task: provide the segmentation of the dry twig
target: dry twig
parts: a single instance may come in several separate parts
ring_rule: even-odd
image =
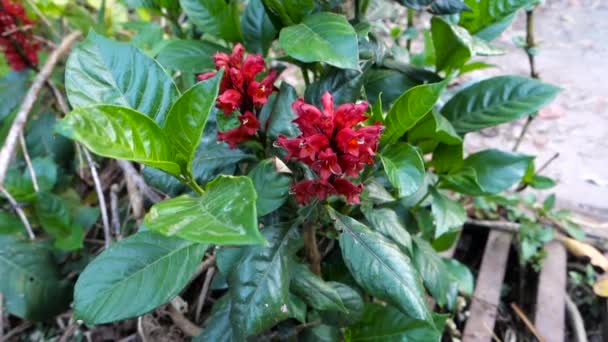
[[[576,305],[572,300],[568,294],[565,294],[566,306],[566,310],[570,319],[572,327],[574,331],[576,340],[578,342],[588,342],[585,328],[583,319],[581,314]]]
[[[82,146],[82,150],[89,165],[91,172],[92,177],[94,181],[95,187],[97,193],[99,205],[101,213],[104,233],[105,246],[106,250],[111,244],[110,224],[109,221],[107,207],[105,201],[105,197],[96,167],[92,158],[86,147]]]
[[[118,184],[114,184],[111,186],[110,199],[110,208],[112,216],[111,220],[111,224],[115,235],[118,240],[122,239],[121,238],[121,228],[120,215],[118,205],[118,194],[120,190]]]
[[[177,326],[187,335],[191,337],[197,336],[201,334],[202,329],[192,322],[185,317],[182,312],[179,311],[173,304],[171,301],[167,306],[167,312],[175,324]]]
[[[20,135],[19,134],[19,139],[23,155],[29,172],[31,176],[33,186],[35,191],[39,193],[39,186],[37,180],[36,174],[28,152],[27,149],[26,143],[22,131]]]
[[[160,202],[162,198],[148,186],[143,178],[131,163],[131,162],[124,160],[116,160],[119,166],[125,174],[127,183],[128,190],[131,198],[131,191],[129,191],[129,181],[136,185],[137,188],[141,194],[135,194],[135,196],[141,197],[141,195],[145,196],[149,200],[154,203]],[[130,200],[133,202],[133,199]]]
[[[511,306],[511,307],[517,315],[523,322],[530,331],[537,339],[540,342],[545,342],[544,338],[540,335],[538,331],[534,325],[528,318],[518,305],[512,301]]]
[[[0,185],[0,191],[3,195],[9,202],[14,210],[17,214],[22,222],[27,232],[30,239],[34,241],[35,237],[31,225],[24,212],[16,201],[12,196],[4,187]]]
[[[195,316],[195,322],[201,322],[200,318],[201,314],[207,295],[209,288],[215,272],[215,267],[211,266],[207,271],[201,292],[198,298],[196,307]]]
[[[17,113],[5,140],[5,144],[0,151],[0,186],[3,185],[10,162],[14,155],[19,135],[22,134],[30,112],[31,111],[41,89],[51,74],[60,57],[67,52],[80,35],[80,31],[76,31],[65,37],[57,49],[52,52],[47,59],[43,67],[36,77],[27,93],[21,106]]]

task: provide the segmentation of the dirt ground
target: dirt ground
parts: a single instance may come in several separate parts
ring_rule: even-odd
[[[535,16],[535,36],[540,45],[536,61],[537,69],[541,79],[564,88],[552,104],[542,110],[536,120],[531,125],[525,140],[518,151],[538,156],[536,162],[537,167],[543,164],[559,151],[559,156],[542,173],[557,180],[559,185],[553,189],[562,206],[583,211],[608,220],[608,203],[606,199],[608,192],[608,20],[608,3],[597,0],[548,1],[539,7]],[[499,57],[487,58],[488,62],[500,65],[500,69],[496,68],[476,72],[468,77],[477,78],[497,74],[529,74],[529,66],[526,54],[515,46],[512,39],[525,36],[525,15],[522,11],[512,27],[497,40],[497,44],[507,49],[509,53]],[[491,147],[510,149],[514,144],[524,124],[523,120],[467,136],[466,147],[470,151]]]

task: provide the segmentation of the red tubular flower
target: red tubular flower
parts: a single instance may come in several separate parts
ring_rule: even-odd
[[[333,97],[327,91],[321,98],[322,110],[304,102],[304,99],[298,99],[291,106],[297,117],[294,121],[301,131],[301,135],[290,139],[280,136],[276,144],[288,151],[286,159],[295,158],[310,166],[318,174],[319,180],[309,180],[298,183],[292,189],[296,196],[297,203],[306,204],[314,197],[324,200],[328,195],[339,194],[345,197],[348,204],[359,203],[359,195],[363,188],[363,184],[356,185],[344,177],[357,177],[366,164],[373,164],[383,126],[378,123],[371,126],[359,126],[367,118],[364,114],[368,107],[368,102],[342,104],[334,109]]]
[[[9,0],[2,0],[0,4],[0,49],[5,55],[7,61],[13,70],[20,71],[28,67],[38,65],[38,58],[37,54],[41,47],[39,43],[33,39],[32,34],[24,30],[19,29],[32,23],[26,16],[25,10],[20,3]]]
[[[260,125],[258,119],[251,112],[247,112],[239,117],[240,126],[227,131],[218,133],[218,141],[225,141],[229,144],[230,148],[235,148],[238,144],[247,140],[255,134]]]
[[[333,181],[332,185],[336,192],[346,197],[346,202],[349,204],[357,204],[361,202],[359,196],[363,189],[363,184],[355,185],[350,181],[346,179],[342,178],[337,178]]]
[[[310,180],[305,180],[296,184],[291,188],[291,192],[295,194],[296,200],[299,204],[304,204],[309,203],[312,199],[316,197],[320,200],[325,200],[327,196],[332,194],[336,194],[336,190],[329,184],[325,182]]]
[[[252,113],[257,113],[260,107],[267,103],[268,98],[275,89],[274,83],[278,75],[275,70],[269,70],[268,74],[260,82],[255,78],[266,69],[265,61],[260,54],[249,54],[245,57],[245,50],[242,44],[236,44],[230,55],[222,52],[215,53],[213,57],[217,70],[223,69],[224,73],[220,84],[219,95],[216,101],[216,107],[224,112],[227,116],[236,111],[243,113],[249,112],[255,119],[259,128],[259,122]],[[218,134],[221,140],[229,142],[232,149],[237,143],[246,140],[256,132],[246,135],[244,131],[233,130]],[[216,71],[201,74],[197,76],[197,80],[202,81],[213,77]]]

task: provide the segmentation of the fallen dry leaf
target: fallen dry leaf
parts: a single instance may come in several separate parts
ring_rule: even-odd
[[[593,286],[593,289],[596,295],[603,297],[608,297],[608,276],[604,275],[605,276],[600,277]]]
[[[600,252],[594,247],[586,243],[581,242],[573,239],[561,236],[563,237],[559,238],[571,254],[579,257],[584,256],[589,258],[592,265],[599,267],[605,271],[608,271],[608,259]]]

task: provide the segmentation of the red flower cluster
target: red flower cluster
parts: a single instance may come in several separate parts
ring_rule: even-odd
[[[368,107],[368,102],[342,104],[334,109],[333,96],[327,92],[322,97],[322,111],[312,105],[305,103],[302,98],[297,100],[291,105],[297,117],[294,121],[300,129],[302,135],[291,139],[279,135],[277,145],[288,151],[287,160],[293,157],[309,165],[317,174],[319,179],[301,181],[293,186],[292,191],[295,195],[298,203],[303,204],[308,203],[314,196],[323,201],[329,195],[339,194],[345,196],[348,204],[359,203],[359,195],[363,188],[363,184],[356,185],[344,177],[357,177],[366,164],[371,165],[378,146],[378,141],[383,129],[379,123],[369,126],[357,126],[367,118],[364,114]]]
[[[276,70],[270,70],[266,76],[259,82],[255,77],[266,69],[265,62],[262,56],[258,54],[249,54],[244,58],[245,49],[241,44],[236,44],[230,55],[221,52],[214,55],[214,60],[217,70],[224,69],[223,77],[220,84],[219,95],[216,101],[216,107],[222,110],[226,115],[230,115],[233,111],[238,111],[243,114],[239,118],[240,126],[226,132],[218,133],[218,140],[227,142],[232,149],[239,143],[245,141],[255,134],[260,124],[254,112],[266,103],[269,96],[275,89],[274,85],[277,75]],[[216,71],[201,74],[196,78],[200,81],[213,77]]]
[[[41,46],[38,42],[33,39],[31,34],[29,34],[23,30],[25,25],[31,25],[32,23],[26,16],[23,6],[19,3],[15,3],[11,0],[1,0],[0,7],[0,49],[5,55],[7,61],[13,70],[20,71],[32,65],[37,65],[38,61],[37,53]]]

